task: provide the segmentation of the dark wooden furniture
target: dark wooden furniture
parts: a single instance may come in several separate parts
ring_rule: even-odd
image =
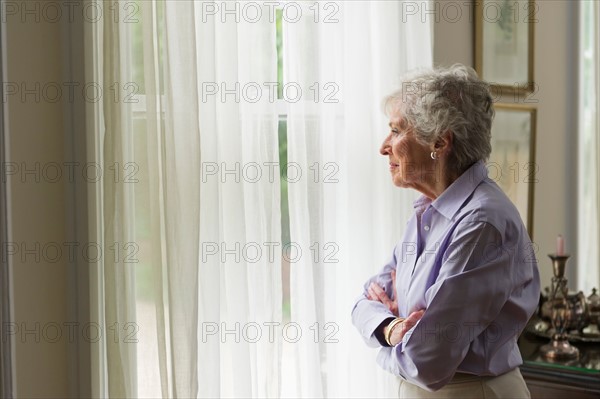
[[[550,341],[545,338],[541,338],[525,331],[518,340],[524,363],[520,368],[533,398],[554,399],[575,399],[600,398],[600,343],[576,343],[575,345],[580,351],[580,356],[578,360],[558,362],[550,362],[540,354],[539,348]]]

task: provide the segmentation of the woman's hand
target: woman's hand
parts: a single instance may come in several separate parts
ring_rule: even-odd
[[[392,280],[393,300],[389,297],[385,291],[376,283],[372,282],[368,288],[368,292],[367,299],[372,300],[378,301],[387,306],[390,311],[396,316],[398,316],[398,307],[396,287],[396,273],[394,269],[391,273]]]
[[[393,328],[391,335],[389,338],[390,343],[394,346],[398,344],[402,341],[404,336],[409,330],[415,326],[417,322],[421,319],[425,311],[426,310],[418,310],[420,311],[413,312],[403,321],[399,324]],[[387,330],[388,326],[384,327],[384,335],[387,334]]]

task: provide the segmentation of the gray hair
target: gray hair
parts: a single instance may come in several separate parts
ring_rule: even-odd
[[[443,134],[450,130],[453,134],[453,144],[449,156],[449,167],[455,171],[461,173],[478,160],[487,160],[491,152],[491,126],[494,114],[493,102],[488,84],[480,79],[472,68],[459,64],[455,64],[448,68],[418,69],[403,76],[401,88],[384,99],[384,109],[387,115],[399,110],[402,114],[402,123],[413,129],[418,140],[425,144],[433,144]]]

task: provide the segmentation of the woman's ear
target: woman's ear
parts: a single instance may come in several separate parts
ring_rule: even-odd
[[[436,140],[434,147],[434,150],[443,152],[444,153],[448,152],[452,146],[453,138],[453,133],[449,130],[445,132]]]

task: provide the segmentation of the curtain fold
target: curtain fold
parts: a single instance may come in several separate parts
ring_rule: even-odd
[[[163,201],[162,205],[165,216],[165,237],[166,263],[162,265],[166,272],[161,274],[168,289],[167,304],[169,316],[168,323],[158,326],[159,330],[169,330],[172,371],[173,397],[196,397],[198,390],[197,364],[198,304],[198,274],[200,231],[200,162],[200,131],[197,112],[199,105],[198,92],[192,89],[198,85],[194,35],[195,24],[193,2],[164,2],[164,28],[165,34],[163,59],[164,73],[165,125],[163,142]]]
[[[102,255],[101,262],[105,301],[98,325],[101,333],[113,330],[118,338],[123,330],[136,319],[134,282],[135,274],[131,264],[127,263],[122,251],[135,244],[135,233],[133,207],[133,189],[130,185],[116,184],[107,173],[100,173],[103,196],[102,228],[103,234],[103,241],[99,246]],[[129,115],[131,111],[130,104],[115,102],[109,93],[116,91],[118,95],[122,94],[120,82],[126,80],[130,73],[129,66],[128,32],[123,24],[114,22],[110,19],[104,19],[102,27],[103,43],[102,73],[99,77],[100,96],[103,113],[102,118],[104,127],[101,171],[109,171],[111,167],[119,171],[121,167],[133,161],[133,148],[132,125]],[[120,339],[106,339],[106,360],[108,365],[106,372],[106,383],[107,393],[112,397],[137,397],[136,348]],[[98,3],[101,10],[108,12],[106,3]]]
[[[279,392],[278,365],[281,338],[277,334],[270,340],[268,326],[281,323],[281,245],[281,238],[279,168],[278,115],[264,92],[257,101],[256,86],[265,91],[265,83],[277,82],[277,56],[274,24],[265,18],[255,23],[242,20],[238,23],[231,19],[203,18],[202,10],[196,9],[196,39],[198,63],[197,73],[203,95],[199,115],[203,145],[201,151],[203,176],[200,217],[201,243],[204,258],[200,264],[200,321],[204,332],[216,326],[220,334],[200,337],[200,397],[277,397]]]
[[[147,190],[147,204],[149,224],[149,267],[153,276],[158,276],[152,280],[153,295],[148,308],[154,307],[156,330],[156,367],[144,376],[145,388],[149,379],[158,377],[160,391],[155,387],[147,390],[143,394],[159,393],[165,398],[174,396],[173,370],[170,345],[171,339],[171,330],[165,327],[170,325],[168,301],[168,289],[163,282],[167,273],[162,266],[166,264],[165,233],[164,178],[163,167],[164,161],[162,156],[165,127],[163,121],[164,99],[162,95],[163,67],[161,63],[161,45],[163,41],[163,20],[164,10],[157,2],[143,2],[142,7],[142,32],[143,36],[141,60],[137,60],[143,67],[146,108],[143,113],[146,123],[146,135],[145,148],[147,162],[143,166],[148,169]],[[149,330],[154,327],[152,322],[145,325]]]

